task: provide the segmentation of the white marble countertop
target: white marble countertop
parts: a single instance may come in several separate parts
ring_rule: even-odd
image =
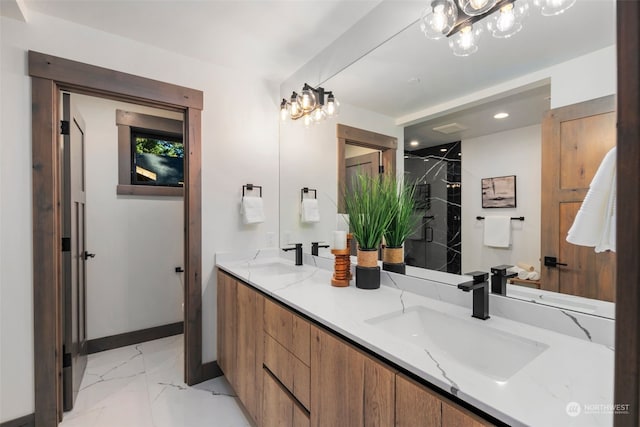
[[[604,405],[613,404],[614,352],[612,346],[597,342],[583,323],[588,320],[586,316],[576,317],[560,310],[515,300],[513,304],[526,304],[515,307],[514,311],[539,310],[540,317],[560,319],[580,330],[573,336],[548,329],[544,319],[540,319],[542,327],[509,319],[509,310],[499,306],[490,312],[491,318],[484,321],[470,318],[472,295],[444,284],[382,272],[383,286],[376,290],[363,290],[355,287],[355,281],[347,288],[337,288],[329,285],[332,273],[330,260],[305,255],[306,266],[296,267],[295,273],[287,273],[287,267],[267,272],[259,266],[279,264],[290,266],[292,262],[271,249],[242,255],[216,254],[216,265],[265,293],[434,385],[506,423],[515,426],[570,427],[611,426],[614,418]],[[370,324],[365,320],[391,313],[402,313],[417,305],[469,322],[479,322],[483,326],[546,344],[548,348],[505,381],[499,381],[449,356],[438,347],[423,348]],[[428,297],[412,291],[421,287],[435,289],[438,299]],[[581,409],[580,414],[571,417],[566,409],[574,401]],[[550,310],[563,313],[553,317]],[[610,331],[607,323],[602,331]],[[495,354],[508,359],[509,355]]]

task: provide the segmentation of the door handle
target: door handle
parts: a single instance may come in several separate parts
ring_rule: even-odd
[[[426,241],[430,243],[431,242],[433,242],[433,228],[431,227],[427,227],[426,229],[428,236],[427,238],[426,236]]]
[[[558,262],[557,257],[544,256],[544,266],[549,267],[568,266],[568,264],[564,263]]]
[[[90,253],[87,251],[85,251],[83,255],[84,259],[86,260],[90,258],[94,258],[96,255],[94,253]]]

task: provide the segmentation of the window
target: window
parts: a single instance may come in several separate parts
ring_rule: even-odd
[[[118,176],[117,195],[183,196],[184,176],[184,160],[183,121],[120,110],[116,110],[116,124],[118,128]]]
[[[148,185],[182,187],[184,183],[184,149],[181,135],[162,135],[142,130],[132,129],[131,134],[131,185]]]

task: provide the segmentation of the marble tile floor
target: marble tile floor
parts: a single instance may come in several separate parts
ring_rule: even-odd
[[[233,391],[223,376],[189,387],[183,381],[183,335],[170,337],[89,355],[85,375],[73,410],[65,414],[61,427],[244,427],[253,425],[243,411]]]

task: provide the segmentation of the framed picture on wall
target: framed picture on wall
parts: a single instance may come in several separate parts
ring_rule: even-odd
[[[482,186],[482,208],[516,208],[516,178],[515,174],[510,176],[495,177],[489,178],[484,178],[481,180]]]

